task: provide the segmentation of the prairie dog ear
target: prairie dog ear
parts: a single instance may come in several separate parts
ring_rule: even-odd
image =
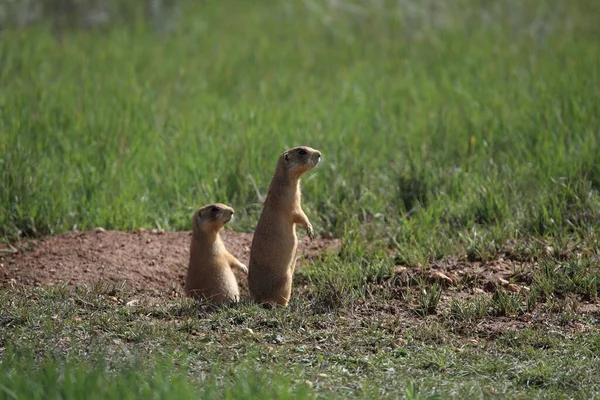
[[[202,224],[202,217],[200,209],[193,214],[192,222],[192,226],[194,230],[199,229],[201,229],[200,228]]]
[[[285,153],[284,154],[284,158],[287,162],[289,158],[289,153],[287,152]]]

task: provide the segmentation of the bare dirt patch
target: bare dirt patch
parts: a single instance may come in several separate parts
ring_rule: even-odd
[[[182,287],[188,263],[191,232],[147,232],[100,231],[74,232],[25,241],[20,244],[18,252],[10,251],[0,253],[0,286],[19,284],[42,286],[64,283],[74,286],[104,282],[116,284],[126,283],[131,289],[147,291],[179,291]],[[223,230],[222,237],[230,252],[238,257],[244,263],[248,264],[252,234]],[[312,241],[304,237],[300,242],[298,252],[299,260],[310,259],[327,249],[339,250],[340,239],[316,239]],[[247,285],[245,275],[235,270],[241,289],[245,292]]]
[[[326,315],[334,309],[349,320],[359,324],[372,322],[378,326],[383,323],[394,332],[407,332],[427,340],[440,341],[448,340],[448,332],[469,338],[474,336],[489,339],[506,332],[515,332],[535,327],[550,331],[581,332],[592,329],[600,318],[600,300],[576,301],[571,307],[566,299],[554,299],[550,305],[541,303],[532,310],[513,312],[507,315],[465,316],[455,315],[451,306],[453,302],[478,299],[489,300],[499,291],[519,297],[519,302],[524,303],[534,285],[534,277],[541,267],[534,261],[518,261],[501,257],[487,262],[477,262],[449,257],[422,267],[395,266],[393,275],[381,281],[367,282],[369,295],[340,309],[326,298],[314,303],[313,312]],[[72,287],[102,282],[117,286],[124,284],[126,289],[136,291],[134,302],[140,301],[140,297],[165,300],[180,296],[187,267],[191,232],[129,232],[101,231],[74,232],[32,240],[26,240],[12,246],[0,245],[0,286],[45,286],[65,283]],[[341,249],[341,240],[320,238],[312,241],[304,237],[300,242],[298,254],[299,267],[329,251],[336,253]],[[221,234],[229,250],[243,262],[248,264],[252,234],[236,232],[226,229]],[[430,315],[419,314],[419,293],[425,288],[430,288],[436,281],[442,293],[436,308]],[[298,273],[293,296],[309,298],[314,295]],[[247,277],[236,269],[235,273],[243,296],[247,296]],[[130,304],[126,294],[123,299],[113,298],[119,303]]]
[[[418,269],[411,269],[401,266],[395,266],[395,273],[397,278],[409,284],[415,284],[414,280],[419,279],[431,283],[435,282],[451,291],[465,291],[472,293],[481,294],[485,292],[495,292],[499,287],[509,292],[516,292],[529,291],[532,280],[532,272],[539,268],[538,262],[528,262],[516,261],[500,257],[493,260],[485,262],[461,260],[461,259],[448,258],[434,262],[426,268]]]

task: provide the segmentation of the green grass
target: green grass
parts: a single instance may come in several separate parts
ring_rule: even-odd
[[[357,228],[371,240],[394,246],[410,265],[453,253],[492,258],[508,240],[535,237],[552,242],[582,241],[598,245],[600,169],[598,162],[600,99],[597,89],[600,54],[595,19],[600,7],[584,0],[567,3],[558,1],[507,2],[490,5],[469,0],[453,0],[433,8],[394,2],[290,2],[273,5],[231,2],[226,6],[212,0],[196,6],[184,2],[181,23],[169,34],[156,34],[140,21],[132,27],[118,22],[101,31],[74,30],[58,41],[42,23],[27,29],[6,29],[0,43],[0,145],[1,155],[0,234],[10,237],[20,234],[38,235],[97,226],[128,230],[139,226],[188,229],[192,209],[214,200],[229,203],[240,212],[238,229],[253,229],[278,155],[287,147],[305,143],[324,151],[324,165],[304,180],[305,206],[318,229],[342,234]]]
[[[469,398],[517,397],[598,398],[600,341],[596,317],[578,312],[578,301],[598,301],[600,218],[600,69],[600,3],[585,0],[479,1],[314,1],[263,2],[182,2],[181,18],[172,31],[155,31],[136,7],[112,0],[121,17],[102,29],[64,29],[59,37],[47,18],[21,29],[10,22],[12,2],[0,2],[0,228],[3,241],[91,228],[132,229],[143,226],[188,231],[194,208],[215,201],[231,204],[239,215],[234,229],[252,231],[279,154],[288,147],[305,144],[322,150],[324,163],[304,178],[304,208],[318,232],[333,232],[344,240],[343,251],[300,269],[297,278],[309,288],[289,309],[268,311],[246,304],[207,314],[184,300],[163,299],[160,303],[129,307],[110,301],[111,292],[101,288],[73,293],[61,288],[27,289],[0,288],[0,398],[81,398],[85,392],[99,397],[224,398],[402,397],[416,400],[430,396]],[[441,289],[422,281],[418,291],[398,291],[389,280],[394,265],[422,266],[448,256],[483,262],[500,256],[540,262],[528,294],[498,292],[491,298],[440,300]],[[504,329],[497,336],[472,333],[478,324],[517,319],[542,311],[558,328]],[[586,327],[582,333],[569,330],[570,323]],[[384,308],[399,303],[400,315]],[[127,301],[135,295],[117,291]]]
[[[202,398],[221,399],[243,398],[254,399],[274,398],[283,399],[310,398],[307,383],[295,384],[281,375],[270,375],[240,368],[225,372],[213,367],[214,376],[223,373],[223,382],[219,382],[215,379],[206,379],[200,389],[191,383],[183,372],[168,359],[158,357],[148,366],[148,360],[141,357],[119,360],[119,366],[111,368],[100,355],[90,360],[82,360],[76,356],[71,356],[67,362],[64,357],[52,354],[45,356],[40,360],[35,360],[29,353],[11,352],[4,357],[5,364],[0,367],[0,375],[4,379],[0,386],[0,399],[43,399],[52,398],[75,399],[136,399],[140,398],[167,399],[177,398],[182,399]]]
[[[266,310],[246,302],[216,311],[199,308],[186,299],[146,299],[124,288],[97,287],[70,291],[63,287],[8,289],[0,291],[1,320],[0,343],[0,398],[174,398],[347,398],[423,398],[434,395],[462,398],[516,397],[537,398],[597,398],[600,388],[597,377],[600,372],[600,336],[593,319],[577,314],[565,325],[559,312],[551,313],[526,329],[504,329],[493,335],[494,329],[476,329],[483,324],[494,324],[494,318],[465,322],[449,311],[424,319],[402,312],[400,308],[391,311],[380,308],[383,302],[372,302],[323,313],[314,313],[319,301],[295,298],[289,309]],[[576,333],[563,329],[574,322],[586,328],[586,332]]]

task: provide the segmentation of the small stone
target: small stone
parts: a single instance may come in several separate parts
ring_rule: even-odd
[[[244,328],[243,331],[252,335],[254,334],[254,331],[250,328]]]
[[[495,393],[496,391],[496,389],[494,387],[490,386],[486,386],[484,387],[487,392],[491,393]]]
[[[158,232],[158,230],[156,229],[152,229],[151,232],[153,234],[157,234]]]
[[[310,388],[313,388],[313,383],[309,380],[305,380],[305,384]]]
[[[554,248],[550,246],[546,246],[545,249],[545,251],[546,255],[551,257],[552,256],[556,253],[555,252]]]
[[[138,229],[138,233],[143,233],[147,232],[147,229],[142,227],[141,227],[139,228]]]
[[[102,233],[106,232],[105,228],[101,227],[96,227],[94,230],[94,232],[98,233]]]
[[[505,286],[509,284],[509,280],[508,282],[507,280],[500,277],[498,277],[497,280],[497,282],[503,286]]]
[[[407,271],[407,267],[402,266],[398,265],[394,267],[394,273],[397,274],[401,274]]]
[[[486,293],[483,289],[479,288],[475,288],[474,291],[475,294],[484,294]]]
[[[508,291],[517,293],[521,291],[521,287],[515,284],[508,284],[506,288],[507,288]]]
[[[129,301],[126,303],[126,306],[131,307],[136,306],[139,302],[139,300],[138,299],[134,299]]]
[[[452,284],[453,282],[453,280],[445,274],[439,271],[433,271],[430,276],[434,279],[444,281],[447,283]]]

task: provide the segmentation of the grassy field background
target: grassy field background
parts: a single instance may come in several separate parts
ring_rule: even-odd
[[[576,247],[597,255],[600,230],[600,3],[584,0],[481,1],[475,0],[419,1],[231,1],[181,2],[170,26],[146,18],[141,3],[108,2],[109,23],[99,28],[67,28],[44,13],[29,26],[17,26],[16,2],[0,1],[0,236],[6,240],[100,227],[123,230],[141,227],[189,231],[191,213],[200,205],[216,201],[231,204],[239,215],[233,229],[248,231],[255,226],[278,155],[288,147],[305,144],[323,151],[323,164],[304,179],[304,207],[318,233],[332,232],[346,241],[341,257],[328,259],[304,272],[317,298],[339,293],[352,301],[365,295],[364,280],[387,275],[395,263],[414,267],[449,256],[487,261],[506,251],[516,258],[542,257]],[[372,321],[361,327],[340,324],[340,332],[364,340],[375,335],[375,343],[336,348],[337,360],[299,345],[277,353],[230,327],[249,317],[246,328],[270,319],[285,336],[312,319],[310,300],[301,301],[291,311],[267,312],[245,304],[199,320],[182,300],[156,319],[102,302],[103,290],[95,291],[82,303],[55,289],[0,289],[2,310],[0,398],[41,398],[52,392],[74,399],[89,389],[106,399],[143,380],[138,397],[157,389],[160,398],[204,396],[258,398],[267,387],[276,398],[353,395],[422,398],[439,392],[448,396],[598,396],[599,335],[545,337],[541,331],[501,337],[492,349],[455,340],[452,327],[421,326],[406,334],[407,349],[364,355],[385,340]],[[598,295],[598,265],[584,257],[583,261],[571,260],[573,274],[546,273],[549,293]],[[197,340],[178,336],[181,332],[200,331],[217,323],[216,333],[229,335],[222,346],[197,349]],[[107,345],[120,349],[117,339],[128,344],[109,368],[91,361],[92,348]],[[80,312],[111,332],[96,342],[72,318]],[[77,341],[56,353],[56,337]],[[266,362],[278,373],[257,369]],[[324,332],[335,336],[338,327],[329,326]],[[116,375],[120,377],[108,386],[101,382]],[[315,384],[315,373],[327,384]]]
[[[447,2],[288,2],[258,5],[245,2],[185,4],[176,30],[158,35],[138,17],[137,23],[118,23],[104,30],[66,32],[59,43],[43,25],[27,29],[7,29],[2,33],[0,119],[2,160],[1,229],[3,235],[55,233],[76,228],[132,229],[141,226],[189,230],[189,217],[195,207],[213,201],[228,202],[240,212],[238,229],[253,229],[278,155],[287,147],[306,143],[324,152],[324,165],[305,180],[306,208],[320,231],[332,230],[339,235],[353,229],[375,227],[373,239],[390,241],[412,262],[468,249],[492,251],[506,240],[531,236],[560,238],[593,236],[598,230],[600,171],[597,155],[600,107],[597,68],[600,62],[597,19],[600,7],[587,1],[482,2],[454,0]]]

